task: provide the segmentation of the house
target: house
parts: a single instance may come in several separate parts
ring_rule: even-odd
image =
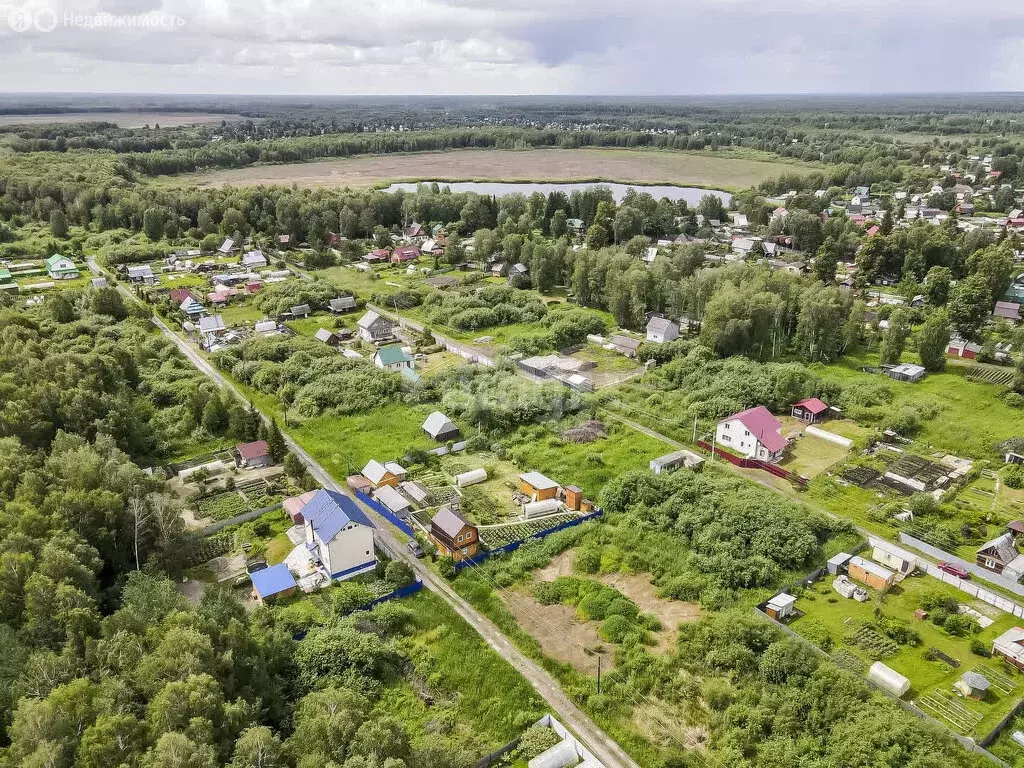
[[[992,654],[1003,658],[1006,662],[1020,670],[1024,671],[1024,634],[1024,627],[1013,627],[1002,634],[993,641]]]
[[[697,470],[701,468],[705,462],[704,458],[693,452],[685,449],[683,449],[652,459],[649,463],[650,470],[655,474],[659,474],[680,467]]]
[[[641,340],[621,335],[612,335],[609,339],[609,345],[617,352],[629,358],[635,357],[637,350],[641,344]]]
[[[413,370],[414,366],[414,361],[403,349],[399,344],[384,346],[379,348],[374,355],[373,364],[377,367],[382,369],[400,372],[404,369]]]
[[[91,284],[93,288],[107,288],[108,282],[106,277],[100,276],[92,279]],[[0,282],[5,282],[11,279],[10,273],[7,269],[0,268]]]
[[[442,413],[438,411],[434,411],[427,418],[421,427],[427,435],[440,442],[445,442],[456,439],[460,433],[458,426]]]
[[[514,282],[520,278],[528,278],[529,268],[524,263],[516,263],[509,268],[507,275],[510,282]]]
[[[907,363],[904,363],[885,369],[885,374],[890,378],[899,381],[911,383],[915,383],[919,381],[924,377],[926,370],[921,366]]]
[[[401,246],[395,248],[391,255],[391,259],[392,263],[403,263],[418,260],[421,251],[415,246]]]
[[[157,279],[152,270],[151,265],[136,265],[127,267],[127,275],[130,283],[135,284],[145,283],[150,284],[156,283]]]
[[[647,322],[646,333],[646,338],[648,342],[657,343],[663,343],[672,341],[678,338],[679,334],[679,326],[676,322],[663,317],[653,317]]]
[[[197,327],[198,332],[201,337],[201,343],[209,348],[215,338],[223,334],[227,329],[222,315],[215,315],[200,318]]]
[[[380,315],[376,311],[370,310],[357,322],[359,337],[369,343],[374,343],[389,340],[393,337],[393,329],[395,324],[389,319]]]
[[[885,567],[859,556],[855,556],[849,560],[848,569],[849,577],[878,590],[886,590],[894,584],[895,574]]]
[[[946,348],[946,355],[966,359],[975,359],[980,352],[982,348],[979,344],[967,341],[959,337],[953,337],[950,341]]]
[[[332,313],[339,314],[351,311],[356,309],[356,300],[354,296],[344,296],[331,299],[329,303],[329,309]]]
[[[374,570],[376,563],[376,558],[374,553],[373,524],[351,498],[341,493],[320,489],[301,510],[308,547],[316,555],[331,579],[346,579]]]
[[[288,250],[291,246],[291,242],[292,236],[289,234],[282,234],[277,237],[278,247],[282,250]]]
[[[561,494],[561,498],[566,508],[573,511],[580,511],[586,502],[583,496],[583,491],[578,486],[570,485],[562,489]]]
[[[458,561],[471,558],[476,554],[478,546],[478,532],[475,526],[470,524],[447,505],[443,505],[431,520],[429,538],[442,556],[449,556]]]
[[[827,570],[830,575],[839,575],[847,569],[848,563],[853,556],[844,552],[840,552],[828,560],[827,565]]]
[[[293,318],[306,318],[313,312],[309,304],[302,304],[291,307],[290,314]]]
[[[361,474],[370,481],[374,489],[378,488],[384,485],[388,485],[396,487],[401,479],[385,465],[380,463],[375,460],[370,460],[363,469]]]
[[[236,466],[240,468],[254,469],[269,466],[274,463],[267,442],[262,440],[236,445],[233,452]]]
[[[390,261],[391,253],[390,249],[384,248],[380,249],[376,249],[368,253],[361,256],[361,260],[368,263],[376,263]]]
[[[578,235],[584,232],[585,226],[583,220],[576,218],[567,218],[566,223],[567,231],[575,235]]]
[[[394,487],[388,485],[384,485],[372,492],[373,498],[394,514],[403,518],[407,517],[412,511],[412,506],[409,500]]]
[[[436,240],[432,238],[428,238],[420,247],[421,254],[438,255],[443,254],[443,246]]]
[[[317,492],[315,489],[304,493],[298,496],[287,498],[281,503],[284,510],[295,525],[302,525],[304,522],[302,511],[303,507],[313,498]]]
[[[314,336],[318,340],[332,347],[337,347],[340,343],[340,338],[334,332],[324,328],[319,328]]]
[[[191,320],[201,317],[206,314],[206,310],[204,306],[199,303],[196,299],[189,294],[187,298],[180,303],[179,310]]]
[[[72,260],[59,254],[54,254],[44,261],[45,268],[51,280],[73,279],[79,277],[79,270]]]
[[[778,621],[794,616],[794,608],[797,597],[784,593],[780,593],[769,600],[765,608],[765,613],[770,617]]]
[[[985,699],[990,683],[986,677],[980,673],[972,671],[968,671],[962,675],[960,679],[954,684],[954,688],[968,698],[979,701]]]
[[[509,271],[510,265],[504,262],[496,262],[490,266],[490,272],[493,277],[506,277]]]
[[[1019,303],[1004,301],[997,301],[992,313],[992,317],[996,319],[1002,318],[1015,325],[1021,321],[1020,305]]]
[[[1024,571],[1024,556],[1017,551],[1015,536],[1011,530],[985,543],[976,552],[976,562],[978,566],[1002,575],[1014,581],[1019,580]]]
[[[234,252],[238,250],[233,239],[231,238],[226,238],[222,244],[216,251],[222,254],[228,254]]]
[[[417,222],[413,222],[403,230],[403,235],[408,238],[417,238],[426,236],[426,231],[422,224]]]
[[[718,423],[716,431],[716,442],[745,457],[766,461],[775,461],[781,458],[788,442],[781,434],[782,424],[763,406],[756,406],[723,419]]]
[[[537,501],[554,498],[557,496],[559,484],[539,472],[533,471],[519,474],[519,488],[520,492],[529,497],[533,501]]]
[[[261,605],[277,601],[294,594],[297,588],[297,582],[285,563],[281,563],[253,572],[249,574],[252,585],[252,597]]]
[[[194,298],[189,288],[176,288],[169,291],[169,300],[180,306],[184,302],[188,299]]]
[[[241,265],[247,269],[254,269],[266,267],[269,262],[261,250],[254,250],[244,254],[241,259]]]
[[[807,424],[813,424],[827,417],[829,410],[829,406],[819,399],[814,397],[805,399],[793,404],[791,408],[791,415],[795,418]]]
[[[276,321],[272,320],[263,320],[261,321],[257,321],[254,326],[254,332],[264,336],[275,335],[280,332]]]

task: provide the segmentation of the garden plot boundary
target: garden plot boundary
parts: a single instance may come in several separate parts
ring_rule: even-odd
[[[964,568],[977,577],[1024,597],[1024,587],[1000,576],[907,534],[901,532],[899,536],[900,542],[941,561],[952,562]],[[1024,607],[1008,599],[977,586],[966,580],[958,578],[939,570],[936,565],[918,560],[927,573],[1014,616],[1024,618]],[[884,543],[873,539],[872,545],[879,545],[885,548]]]

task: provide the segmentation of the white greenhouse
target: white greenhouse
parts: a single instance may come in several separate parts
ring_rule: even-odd
[[[480,483],[486,481],[488,477],[486,469],[482,468],[479,468],[455,475],[455,481],[457,486],[461,488]]]
[[[870,668],[867,675],[867,679],[894,696],[901,697],[910,690],[910,681],[904,676],[880,662],[875,662]]]

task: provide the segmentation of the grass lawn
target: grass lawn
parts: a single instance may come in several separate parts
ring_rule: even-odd
[[[225,323],[229,327],[235,327],[254,324],[265,317],[264,313],[257,309],[252,304],[236,304],[234,305],[229,305],[220,311]]]
[[[608,437],[589,443],[578,444],[562,440],[560,433],[586,419],[582,416],[569,420],[521,428],[505,439],[512,456],[520,466],[528,466],[543,472],[563,485],[573,484],[582,488],[589,498],[596,499],[606,482],[627,471],[647,468],[651,459],[671,452],[671,446],[610,419],[604,422]]]
[[[295,546],[288,537],[286,533],[279,533],[267,542],[267,546],[266,555],[268,564],[273,565],[282,563]]]
[[[334,317],[327,313],[315,313],[309,317],[286,321],[284,324],[298,334],[313,337],[320,328],[325,328],[334,331]]]
[[[380,461],[400,459],[410,447],[432,448],[438,445],[422,432],[422,424],[433,408],[429,406],[411,407],[398,402],[361,414],[346,416],[324,416],[305,420],[299,427],[288,428],[290,435],[337,479],[342,480],[349,474],[360,470],[371,458]]]
[[[588,343],[578,352],[571,356],[577,359],[595,362],[596,366],[592,371],[599,372],[617,372],[630,371],[639,367],[637,361],[612,350],[607,350],[600,346]]]
[[[514,463],[500,459],[490,453],[469,453],[463,452],[441,458],[441,469],[453,485],[455,475],[482,467],[487,469],[488,478],[485,482],[463,489],[463,507],[472,520],[479,525],[486,525],[507,522],[518,518],[520,511],[518,506],[513,502],[512,493],[518,486],[518,477],[522,470]]]
[[[826,635],[834,642],[832,654],[848,659],[852,656],[860,660],[864,672],[877,659],[910,679],[912,688],[904,698],[913,701],[948,726],[968,735],[980,736],[986,734],[1024,693],[1024,676],[1010,670],[1000,662],[973,654],[970,650],[971,638],[976,637],[989,648],[993,639],[1018,623],[1017,619],[983,603],[971,600],[970,596],[927,576],[909,577],[885,594],[869,589],[870,599],[865,604],[844,598],[831,588],[832,577],[827,577],[804,593],[796,603],[796,608],[806,614],[789,623],[791,628],[819,645]],[[912,613],[921,606],[923,596],[930,591],[942,592],[994,619],[994,623],[975,636],[955,637],[930,621],[916,621]],[[994,683],[1007,677],[1013,682],[1008,690],[997,690],[995,684],[984,702],[976,702],[954,695],[955,702],[964,707],[969,714],[965,720],[956,722],[943,716],[930,703],[942,700],[963,673],[977,669]],[[920,634],[921,643],[915,646],[890,644],[890,652],[876,653],[852,642],[852,635],[864,624],[874,622],[876,609],[885,617],[901,621]],[[940,659],[928,660],[924,654],[930,649],[935,649],[960,662],[959,667],[953,666]],[[876,627],[871,630],[881,638]]]
[[[458,355],[445,351],[441,351],[427,356],[427,360],[423,362],[417,362],[417,372],[421,374],[433,373],[466,364],[465,359]]]
[[[815,477],[837,462],[845,458],[849,451],[842,446],[819,437],[805,433],[791,442],[785,458],[780,464],[786,469],[809,478]],[[787,434],[787,424],[783,429],[783,434]]]
[[[340,265],[311,273],[341,288],[352,292],[360,299],[368,301],[373,293],[381,293],[388,294],[396,292],[400,289],[387,284],[388,282],[397,283],[404,287],[427,287],[419,275],[411,276],[406,274],[404,268],[398,269],[380,267],[369,270],[361,270],[349,265]]]

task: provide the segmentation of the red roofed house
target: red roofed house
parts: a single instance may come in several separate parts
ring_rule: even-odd
[[[261,440],[248,443],[239,444],[234,449],[236,465],[240,468],[256,468],[265,467],[273,464],[268,445],[266,441]]]
[[[392,254],[391,259],[393,263],[399,263],[417,260],[420,254],[420,249],[415,246],[402,246],[396,248]]]
[[[781,434],[782,424],[763,406],[757,406],[724,418],[718,423],[716,433],[716,443],[743,457],[765,461],[775,461],[781,458],[788,442]]]
[[[1020,218],[1009,218],[1007,221],[1007,227],[1013,229],[1024,229],[1024,217]]]
[[[1021,319],[1020,310],[1021,306],[1019,303],[1003,301],[997,301],[991,315],[995,318],[1000,318],[1005,319],[1014,324],[1020,323]]]
[[[188,288],[176,288],[170,290],[169,295],[170,300],[175,304],[180,306],[185,301],[190,298],[194,298],[191,292]]]
[[[866,235],[870,237],[879,233],[880,229],[879,225],[874,225],[866,231]]]
[[[302,513],[302,509],[316,494],[318,490],[312,490],[297,496],[288,498],[283,501],[282,505],[284,510],[289,516],[293,523],[297,525],[301,525],[305,522]]]
[[[813,424],[826,418],[828,414],[829,406],[819,399],[814,397],[810,397],[793,404],[791,411],[791,415],[795,418],[807,424]]]

